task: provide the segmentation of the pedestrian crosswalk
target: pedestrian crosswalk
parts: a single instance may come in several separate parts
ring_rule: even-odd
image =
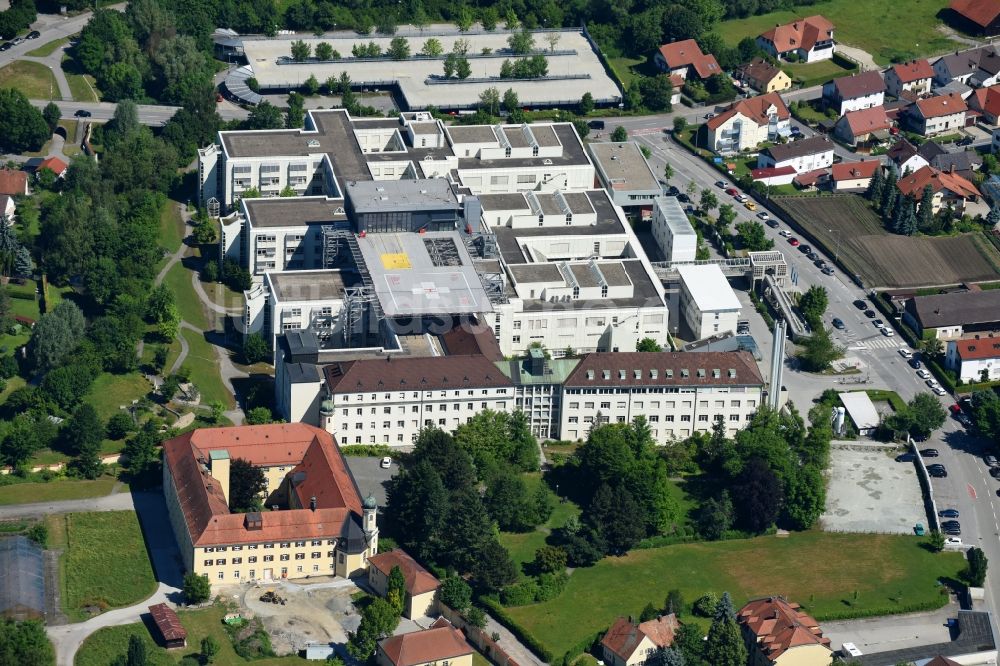
[[[897,338],[881,337],[863,340],[853,341],[849,344],[848,349],[852,350],[873,349],[897,349],[900,345]]]

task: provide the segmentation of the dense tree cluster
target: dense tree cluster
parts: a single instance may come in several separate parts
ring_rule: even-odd
[[[952,214],[948,209],[943,209],[936,215],[933,210],[933,188],[929,183],[922,191],[919,200],[912,194],[902,194],[897,185],[898,177],[894,168],[890,168],[887,174],[883,174],[881,169],[877,169],[869,184],[866,194],[874,209],[880,214],[887,229],[901,235],[912,235],[918,232],[929,234],[941,233],[950,221]]]
[[[28,30],[31,24],[37,19],[36,4],[35,0],[11,0],[8,10],[0,11],[0,35],[5,39],[11,39],[23,31]]]
[[[2,619],[0,623],[0,663],[9,664],[18,664],[22,666],[52,666],[56,663],[54,649],[46,634],[43,622],[35,620],[20,622],[10,619]]]
[[[885,419],[884,426],[893,433],[908,433],[915,437],[926,437],[934,430],[941,427],[945,422],[947,415],[939,400],[932,393],[924,392],[916,395],[904,406],[894,412]]]
[[[477,472],[471,455],[449,434],[436,429],[428,429],[421,432],[412,453],[404,455],[400,460],[401,472],[389,484],[387,515],[391,517],[392,528],[401,544],[420,559],[464,573],[471,573],[473,581],[484,591],[496,590],[516,579],[517,573],[509,556],[497,539],[494,518],[490,516],[478,488]]]
[[[41,112],[31,104],[21,91],[10,88],[0,88],[0,150],[9,153],[18,153],[28,150],[39,150],[51,134],[51,131]]]

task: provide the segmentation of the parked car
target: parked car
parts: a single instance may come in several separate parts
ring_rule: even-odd
[[[791,232],[785,229],[781,229],[783,230],[779,231],[779,236],[780,236],[788,238],[791,236]]]
[[[725,193],[729,195],[734,197],[739,195],[739,191],[734,188],[730,187],[726,189],[725,188]]]
[[[0,52],[9,50],[13,45],[11,42],[7,41],[0,45]]]
[[[866,309],[864,313],[867,318],[871,319],[875,319],[877,315],[876,315],[875,311],[874,311],[870,309]]]
[[[726,181],[719,180],[721,181],[715,181],[715,185],[720,188],[724,189],[728,186],[727,185]]]
[[[994,455],[986,455],[984,458],[984,462],[991,467],[997,467],[1000,463]]]
[[[994,477],[995,478],[1000,478],[1000,467],[991,467],[989,471],[990,475]]]
[[[588,126],[590,129],[601,130],[605,130],[605,121],[601,120],[592,120],[588,122]]]
[[[932,448],[922,449],[920,452],[922,456],[927,457],[939,457],[939,450]]]
[[[833,275],[835,271],[832,267],[826,266],[822,268],[821,272],[829,276],[829,275]]]
[[[920,358],[912,357],[912,353],[909,361],[909,365],[913,368],[919,370],[922,366],[921,361],[918,359]]]
[[[91,117],[91,112],[87,110],[83,109],[79,109],[75,111],[74,116],[77,117]]]
[[[763,212],[759,212],[756,216],[757,218],[763,221],[767,221],[769,219],[769,215],[767,212],[761,211]]]
[[[948,527],[957,528],[961,527],[960,523],[956,520],[946,520],[941,522],[941,526],[944,528]]]
[[[17,37],[13,39],[12,38],[11,42],[14,46],[22,44],[25,40],[21,37]]]
[[[894,332],[891,328],[887,327],[883,327],[879,329],[884,336],[887,337],[894,337]]]
[[[791,134],[795,135],[799,135],[803,133],[802,132],[801,129],[797,126],[793,125],[790,129]]]
[[[744,206],[747,210],[754,211],[756,210],[757,206],[755,202],[751,201],[746,201],[745,203],[744,201]]]
[[[939,385],[936,379],[926,379],[925,383],[928,387],[933,388]]]
[[[931,389],[934,394],[938,396],[943,396],[947,394],[947,391],[940,386],[938,386]]]
[[[385,455],[380,461],[380,468],[384,469],[388,469],[391,467],[392,461],[391,457]]]
[[[691,201],[690,197],[687,194],[683,193],[676,194],[677,200],[683,203],[690,203]]]
[[[941,467],[942,468],[938,468],[932,469],[928,468],[928,472],[930,476],[937,478],[947,478],[948,474],[945,468]]]
[[[863,310],[867,309],[868,305],[862,298],[857,300],[853,301],[853,305],[859,310]]]
[[[768,218],[765,222],[766,225],[772,228],[778,228],[780,223],[776,220],[772,218]]]
[[[950,536],[945,539],[945,546],[956,547],[960,547],[964,544],[961,539],[953,536]]]
[[[914,356],[911,350],[904,348],[899,348],[898,353],[905,359],[910,359]]]
[[[957,537],[961,535],[961,527],[949,527],[942,530],[943,533],[952,537]]]
[[[818,268],[822,269],[826,267],[826,261],[820,258],[816,258],[814,261],[814,265]]]
[[[40,37],[40,32],[38,31],[31,31],[26,35],[26,39],[32,40]]]
[[[813,251],[812,250],[811,246],[807,244],[803,244],[805,245],[802,245],[797,249],[804,254],[808,254]]]
[[[959,518],[959,510],[951,508],[950,509],[946,509],[939,511],[939,516],[947,518]]]
[[[841,319],[834,317],[832,320],[832,324],[834,328],[841,330],[845,328],[845,324]]]
[[[788,237],[788,243],[793,247],[798,247],[800,243],[798,239],[794,237],[790,237],[789,239]]]
[[[927,379],[932,375],[925,369],[921,369],[916,372],[916,375],[922,379]]]
[[[714,113],[706,113],[704,117],[707,120],[714,118],[716,114]]]
[[[896,462],[913,462],[915,459],[915,454],[907,452],[899,455],[895,459]]]
[[[882,328],[886,326],[885,325],[883,321],[879,319],[876,319],[872,321],[873,325],[878,328]]]
[[[973,144],[975,140],[973,136],[967,136],[956,142],[956,146],[968,146]]]

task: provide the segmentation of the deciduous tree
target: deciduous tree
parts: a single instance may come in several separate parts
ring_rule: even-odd
[[[253,466],[250,462],[242,458],[236,458],[230,462],[229,496],[230,510],[234,513],[242,513],[261,509],[262,496],[267,487],[267,483],[263,468]]]

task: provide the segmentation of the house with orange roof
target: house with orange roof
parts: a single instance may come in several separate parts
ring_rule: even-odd
[[[947,132],[953,132],[965,126],[968,106],[965,100],[959,94],[952,94],[935,96],[918,100],[907,109],[906,120],[912,130],[924,136],[931,136]]]
[[[675,615],[671,613],[646,622],[636,623],[631,618],[619,617],[602,638],[601,645],[604,663],[610,666],[636,666],[644,663],[655,655],[657,650],[672,646],[680,624]]]
[[[807,63],[832,58],[835,48],[833,33],[834,25],[821,15],[814,15],[783,25],[778,25],[757,37],[757,45],[763,50],[776,58],[787,58],[793,54],[800,60]]]
[[[36,168],[36,174],[40,174],[43,170],[47,169],[51,171],[55,174],[56,178],[60,178],[64,176],[68,168],[68,164],[57,157],[51,156],[41,161]]]
[[[959,378],[965,382],[990,381],[1000,379],[1000,336],[995,337],[991,334],[977,334],[972,338],[953,340],[948,341],[946,350],[945,361],[946,367],[956,372]]]
[[[833,656],[830,646],[830,639],[824,636],[818,622],[802,610],[800,606],[781,597],[774,596],[750,601],[737,614],[737,621],[740,626],[748,652],[750,666],[830,666]]]
[[[930,184],[933,194],[933,201],[932,210],[935,214],[945,207],[950,207],[959,212],[965,211],[969,203],[978,203],[983,197],[974,184],[965,178],[953,172],[942,171],[929,165],[921,168],[914,172],[900,177],[897,182],[897,187],[902,194],[910,196],[918,202],[922,201],[925,188]]]
[[[376,661],[379,666],[439,666],[443,663],[449,666],[473,666],[473,648],[465,639],[462,633],[443,617],[438,619],[427,629],[397,635],[384,639],[377,644]]]
[[[788,74],[776,66],[762,58],[755,58],[750,62],[740,67],[736,74],[739,81],[746,84],[759,93],[779,92],[791,88],[792,81]]]
[[[163,442],[163,487],[170,520],[186,570],[205,576],[213,586],[256,580],[294,579],[312,576],[350,576],[366,571],[368,558],[378,553],[377,504],[372,496],[362,502],[357,485],[331,435],[320,428],[300,423],[198,429]],[[260,511],[234,511],[230,509],[230,480],[233,461],[242,459],[263,471],[267,484]]]
[[[672,75],[676,75],[685,80],[690,78],[703,80],[717,74],[721,75],[722,71],[714,55],[703,53],[697,42],[693,38],[667,44],[661,45],[654,57],[654,61],[659,69]]]
[[[855,162],[843,162],[835,164],[831,167],[831,174],[830,179],[833,191],[858,191],[865,190],[876,172],[881,168],[881,163],[877,158]]]
[[[840,117],[835,124],[833,132],[835,137],[841,141],[853,146],[867,146],[888,139],[892,124],[883,105],[873,107],[849,112]]]
[[[5,168],[0,170],[0,194],[9,195],[7,196],[25,195],[29,194],[28,183],[28,177],[25,172]]]
[[[410,555],[400,548],[391,550],[369,557],[368,582],[379,595],[384,597],[387,593],[388,579],[393,569],[398,566],[404,578],[406,595],[403,613],[405,617],[412,619],[430,615],[435,609],[436,594],[441,585],[439,580],[413,559]]]
[[[989,35],[1000,34],[1000,4],[992,0],[951,0],[949,7],[954,14],[960,18],[967,32]]]
[[[776,140],[780,136],[787,136],[790,132],[790,111],[777,92],[763,95],[736,101],[725,110],[707,121],[704,126],[706,147],[721,154],[732,154],[756,148],[760,143]]]
[[[919,59],[895,64],[886,71],[884,77],[887,92],[894,97],[900,97],[904,91],[913,93],[918,96],[930,94],[934,75],[934,71],[927,59]]]
[[[973,91],[966,101],[970,111],[978,113],[980,118],[988,124],[993,125],[1000,124],[1000,85],[995,85],[985,88],[979,88]]]

